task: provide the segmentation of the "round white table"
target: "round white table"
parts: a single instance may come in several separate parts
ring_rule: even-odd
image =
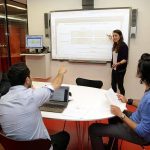
[[[69,86],[69,91],[71,92],[72,96],[68,98],[70,99],[68,105],[65,110],[61,113],[49,112],[41,111],[42,117],[45,118],[61,120],[70,121],[76,121],[76,129],[78,141],[79,148],[77,149],[83,150],[84,148],[84,146],[83,146],[86,129],[89,125],[89,121],[97,120],[101,120],[107,118],[113,117],[115,115],[111,114],[110,109],[111,101],[107,98],[106,94],[107,90],[94,88],[82,86],[75,85],[63,84],[63,86]],[[43,82],[33,82],[33,86],[36,88],[41,87],[45,85],[49,85],[51,83]],[[126,109],[126,104],[120,102],[118,106],[120,107],[122,111],[125,109]]]
[[[71,92],[72,96],[68,98],[70,99],[68,105],[65,110],[61,113],[47,112],[42,111],[42,117],[47,118],[53,119],[57,119],[73,121],[86,121],[99,120],[112,117],[115,115],[111,114],[110,109],[111,102],[109,100],[106,96],[106,94],[107,90],[94,88],[82,86],[75,85],[63,84],[63,86],[69,86],[70,89],[68,90]],[[39,87],[50,84],[51,83],[43,82],[33,82],[33,86],[37,88],[38,87]],[[126,104],[122,103],[118,103],[120,104],[119,106],[123,112],[124,109],[126,109]]]

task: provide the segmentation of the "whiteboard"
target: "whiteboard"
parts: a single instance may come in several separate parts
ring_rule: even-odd
[[[51,35],[52,59],[66,60],[85,61],[91,61],[95,62],[104,61],[111,61],[112,57],[112,41],[108,38],[107,34],[112,34],[112,30],[119,29],[123,32],[124,40],[127,44],[128,45],[129,38],[130,8],[123,8],[119,9],[110,9],[90,10],[86,10],[66,11],[50,12],[51,20]]]

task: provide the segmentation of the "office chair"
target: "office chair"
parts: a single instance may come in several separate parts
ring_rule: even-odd
[[[134,143],[132,144],[136,144],[140,146],[141,146],[142,150],[146,150],[145,146],[150,146],[150,142],[147,143],[142,145],[140,144]],[[123,141],[126,141],[122,139],[119,140],[121,140],[120,149],[121,150],[122,150],[122,145]],[[148,148],[149,150],[149,147]]]
[[[90,87],[97,88],[101,88],[103,86],[103,82],[99,80],[93,80],[82,78],[77,78],[76,81],[77,86],[78,85]]]
[[[143,144],[143,145],[135,143],[132,143],[138,145],[143,149],[141,150],[146,150],[145,146],[149,146],[150,146],[150,141],[149,143]],[[119,150],[122,150],[122,145],[123,141],[126,141],[122,139],[120,139],[121,142]],[[148,147],[148,149],[147,150],[150,148]]]
[[[145,148],[145,146],[150,146],[150,142],[144,145],[139,145],[141,146],[143,150],[147,150]]]
[[[4,73],[0,72],[0,97],[6,94],[9,90],[9,89],[11,86],[6,73]]]
[[[38,139],[27,141],[20,141],[14,140],[10,138],[5,136],[4,134],[0,133],[0,142],[2,146],[3,146],[5,150],[49,150],[51,145],[51,141],[48,139]]]

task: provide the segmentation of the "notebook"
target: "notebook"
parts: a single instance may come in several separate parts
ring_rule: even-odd
[[[61,86],[59,89],[55,90],[53,94],[50,98],[50,100],[43,104],[40,108],[41,111],[45,111],[52,112],[60,113],[64,111],[65,107],[66,108],[68,104],[69,92],[69,87],[67,86]]]

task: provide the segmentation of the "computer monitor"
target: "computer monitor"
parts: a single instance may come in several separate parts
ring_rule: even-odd
[[[43,47],[43,35],[26,35],[26,48],[33,49],[42,49]]]

